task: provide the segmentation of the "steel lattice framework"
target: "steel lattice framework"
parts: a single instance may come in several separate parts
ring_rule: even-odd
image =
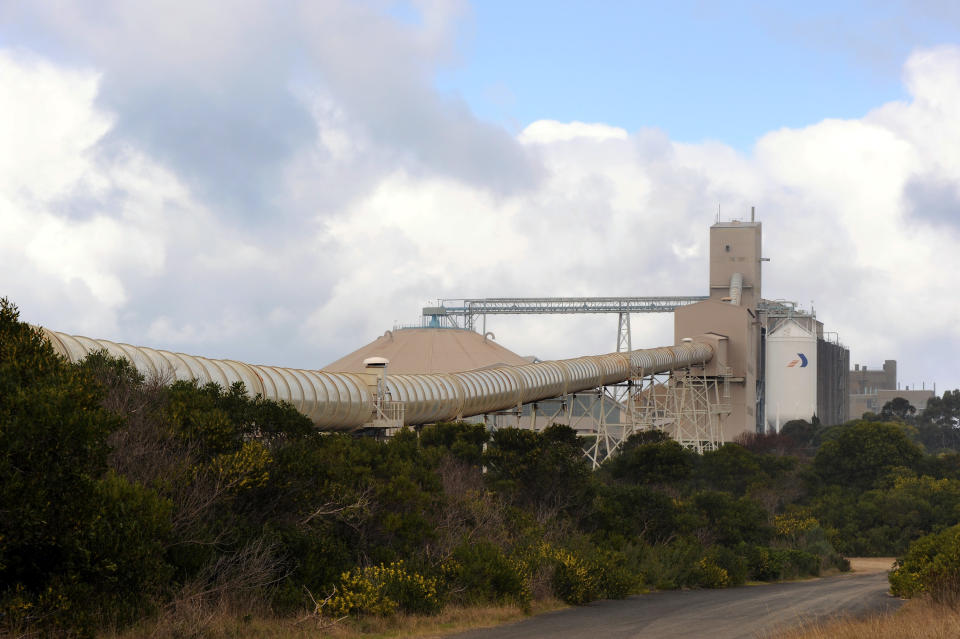
[[[516,314],[599,314],[614,313],[621,314],[673,312],[676,308],[700,302],[709,298],[702,296],[658,296],[654,297],[567,297],[511,298],[439,299],[438,306],[424,307],[422,313],[425,322],[458,327],[474,330],[477,316]]]

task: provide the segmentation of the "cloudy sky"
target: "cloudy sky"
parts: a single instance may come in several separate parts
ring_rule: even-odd
[[[706,294],[708,226],[716,219],[745,218],[754,205],[764,226],[764,297],[795,300],[818,316],[851,349],[851,361],[875,366],[896,358],[904,384],[960,388],[960,26],[960,6],[953,0],[846,2],[674,2],[576,2],[316,1],[92,2],[0,0],[0,293],[19,305],[23,319],[62,331],[214,357],[316,369],[401,323],[416,322],[422,306],[442,297]],[[522,354],[559,358],[615,350],[614,316],[491,318],[498,342]],[[657,346],[673,342],[670,315],[634,316],[634,346]]]

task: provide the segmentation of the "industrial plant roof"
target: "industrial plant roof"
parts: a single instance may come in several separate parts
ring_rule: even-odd
[[[444,328],[407,328],[387,332],[369,344],[324,367],[323,370],[339,372],[365,372],[363,360],[375,356],[385,357],[389,360],[388,373],[448,373],[502,365],[518,365],[529,364],[528,360],[497,344],[493,340],[471,330]]]

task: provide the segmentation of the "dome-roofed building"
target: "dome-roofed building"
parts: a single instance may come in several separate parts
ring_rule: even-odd
[[[538,360],[532,357],[523,357],[495,343],[490,332],[485,336],[468,329],[429,327],[415,327],[387,331],[375,340],[338,360],[323,367],[324,371],[353,373],[370,372],[364,362],[370,358],[386,358],[389,362],[386,367],[387,374],[421,374],[452,373],[507,365],[511,366],[526,365]],[[558,398],[542,400],[535,405],[525,404],[520,412],[504,411],[485,417],[476,416],[467,419],[485,422],[495,427],[513,427],[541,429],[552,423],[567,424],[583,434],[595,434],[601,413],[605,411],[607,423],[621,422],[620,405],[604,395],[599,398],[595,390]]]
[[[323,367],[323,370],[335,372],[362,372],[366,370],[364,360],[370,357],[384,357],[389,360],[388,371],[393,374],[422,373],[449,373],[505,365],[521,365],[531,363],[527,359],[495,343],[490,333],[485,336],[471,330],[448,328],[404,328],[386,332],[371,343]]]

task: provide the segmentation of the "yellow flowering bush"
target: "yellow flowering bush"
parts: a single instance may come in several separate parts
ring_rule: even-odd
[[[215,457],[210,461],[210,469],[219,476],[222,484],[236,490],[263,486],[269,480],[269,466],[272,460],[269,450],[261,443],[257,441],[249,441],[242,444],[241,448],[235,452],[222,454]]]
[[[794,540],[813,529],[819,527],[819,522],[816,518],[799,514],[781,514],[774,517],[774,525],[777,535],[783,538]]]
[[[707,588],[724,588],[731,585],[731,579],[727,570],[719,566],[712,560],[706,557],[702,557],[697,564],[697,579],[698,585]]]
[[[327,617],[359,616],[366,615],[387,616],[398,612],[432,614],[439,612],[442,602],[437,589],[437,579],[408,570],[403,561],[356,569],[343,573],[335,595],[317,612]]]
[[[558,549],[553,552],[553,558],[557,564],[553,579],[553,585],[555,594],[567,603],[577,605],[589,602],[597,598],[600,584],[600,576],[598,571],[593,569],[584,559],[566,550]]]
[[[622,598],[630,594],[640,582],[639,577],[624,566],[626,560],[622,553],[618,553],[587,548],[557,548],[545,541],[520,548],[514,557],[518,571],[524,576],[525,587],[523,596],[530,596],[530,585],[540,576],[546,580],[553,595],[572,605],[581,605],[600,598]]]

